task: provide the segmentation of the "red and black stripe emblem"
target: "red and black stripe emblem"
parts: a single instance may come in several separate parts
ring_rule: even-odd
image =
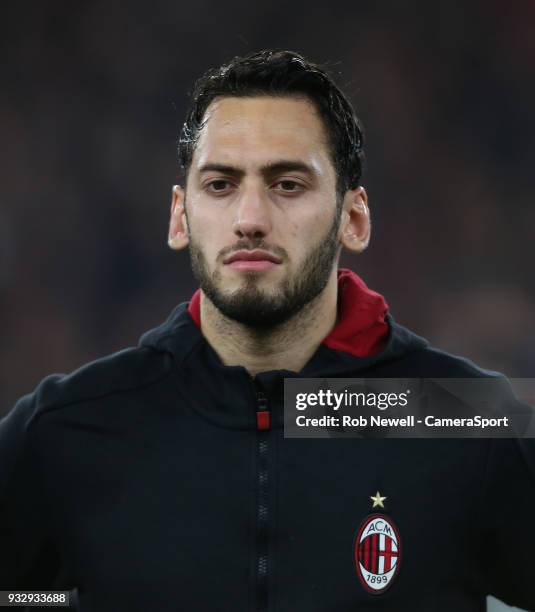
[[[401,558],[401,543],[398,530],[391,518],[377,513],[366,518],[360,526],[355,539],[355,562],[358,578],[368,592],[375,594],[383,592],[389,587],[399,570]]]

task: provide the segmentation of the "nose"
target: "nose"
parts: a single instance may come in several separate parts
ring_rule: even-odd
[[[233,232],[240,238],[263,238],[268,235],[271,229],[270,203],[267,195],[261,185],[252,184],[245,187],[239,197],[236,208],[236,215],[233,224]]]

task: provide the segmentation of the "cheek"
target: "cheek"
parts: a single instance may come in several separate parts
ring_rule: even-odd
[[[290,223],[288,229],[290,238],[293,239],[297,239],[299,234],[299,225],[296,223]]]
[[[307,220],[306,228],[302,228],[305,243],[308,245],[315,244],[324,236],[333,223],[333,215],[328,213],[331,211],[321,210],[310,216]]]
[[[294,214],[287,215],[277,220],[277,224],[282,228],[285,235],[297,242],[294,244],[308,244],[313,241],[315,237],[324,234],[327,228],[332,222],[332,215],[326,210],[324,206],[318,206],[316,211],[308,210],[304,207],[296,210]]]
[[[215,242],[222,245],[227,240],[232,240],[232,219],[229,215],[229,211],[223,207],[213,203],[207,203],[201,195],[192,196],[189,209],[190,225],[193,232],[205,242]]]
[[[201,210],[192,208],[188,215],[190,233],[193,239],[202,249],[206,254],[211,253],[221,248],[219,245],[222,233],[222,227],[218,220],[207,214],[203,214]]]
[[[307,258],[311,250],[314,249],[325,234],[332,221],[323,211],[322,211],[294,221],[286,222],[286,227],[287,247],[293,260],[300,263]]]

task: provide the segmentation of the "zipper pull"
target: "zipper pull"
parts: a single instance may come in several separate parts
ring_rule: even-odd
[[[270,413],[267,407],[267,399],[262,392],[258,392],[257,395],[257,430],[270,430]]]

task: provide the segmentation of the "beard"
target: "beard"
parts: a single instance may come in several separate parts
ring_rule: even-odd
[[[221,289],[221,275],[218,270],[210,274],[203,251],[190,234],[189,249],[193,273],[203,292],[223,315],[246,326],[260,330],[267,330],[285,323],[298,313],[323,291],[326,286],[338,255],[340,246],[337,235],[340,224],[340,216],[337,210],[332,223],[325,236],[306,253],[299,269],[269,290],[259,288],[258,283],[260,273],[253,271],[242,272],[243,284],[239,289],[227,294]],[[219,253],[217,260],[221,261],[227,254],[242,249],[262,249],[267,250],[287,261],[287,253],[283,248],[268,245],[263,240],[241,239],[231,248],[225,249]]]

